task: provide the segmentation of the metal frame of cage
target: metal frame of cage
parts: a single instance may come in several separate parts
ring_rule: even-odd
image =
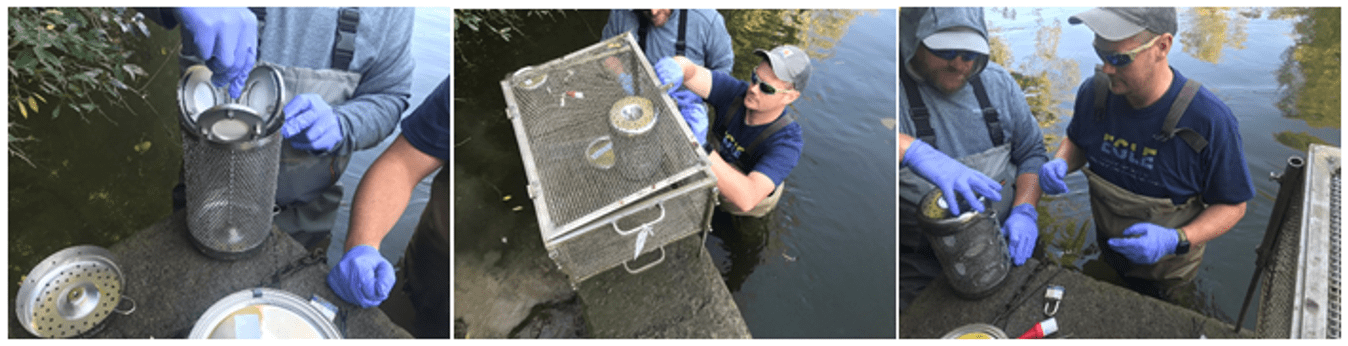
[[[692,164],[686,167],[680,166],[673,172],[578,217],[557,222],[552,208],[556,203],[542,176],[547,172],[535,162],[539,151],[533,147],[521,108],[521,99],[514,88],[533,82],[531,75],[545,76],[537,84],[547,83],[548,73],[567,71],[572,67],[595,63],[599,60],[620,54],[633,54],[639,71],[632,71],[633,79],[658,84],[658,77],[629,32],[536,66],[525,67],[501,80],[501,86],[507,103],[506,116],[511,120],[528,181],[527,191],[534,204],[541,236],[550,256],[575,284],[620,265],[633,273],[639,273],[663,261],[663,245],[709,229],[710,212],[715,204],[715,176],[711,173],[709,160],[705,157],[672,99],[664,92],[669,86],[641,85],[646,94],[659,91],[652,101],[674,114],[664,114],[664,120],[678,126],[678,142],[659,153],[664,156],[678,155],[694,157]],[[658,260],[634,269],[627,264],[639,256],[657,251],[662,254]],[[695,224],[673,224],[682,219],[697,220]],[[671,154],[670,150],[688,152]],[[665,215],[676,215],[667,221]],[[561,101],[564,108],[566,100],[564,95]]]

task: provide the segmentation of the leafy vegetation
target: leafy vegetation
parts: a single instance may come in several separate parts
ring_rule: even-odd
[[[145,99],[142,91],[125,84],[147,74],[140,66],[127,62],[133,52],[123,47],[139,37],[149,35],[141,14],[123,9],[103,8],[12,8],[8,9],[9,23],[9,71],[8,108],[10,114],[20,114],[23,120],[43,112],[55,118],[72,111],[82,117],[95,111],[111,122],[116,123],[96,106],[95,98],[103,98],[126,106],[124,95],[133,95]],[[24,128],[12,118],[8,125],[10,155],[21,158],[31,166],[32,162],[17,145],[23,142],[37,140],[31,136],[22,135]]]

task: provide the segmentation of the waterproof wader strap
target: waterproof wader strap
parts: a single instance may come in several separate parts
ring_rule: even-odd
[[[1178,122],[1182,117],[1201,86],[1201,83],[1190,79],[1185,84],[1172,104],[1162,129],[1161,132],[1155,135],[1156,139],[1163,142],[1167,141],[1177,134],[1197,153],[1201,153],[1208,143],[1200,134],[1189,128],[1176,128]]]
[[[1104,65],[1096,65],[1096,76],[1091,78],[1091,82],[1095,83],[1096,95],[1096,100],[1095,104],[1096,114],[1095,112],[1096,121],[1104,121],[1104,107],[1105,101],[1109,100],[1109,75],[1104,73]]]
[[[342,70],[347,70],[354,55],[356,33],[360,18],[359,10],[355,8],[339,8],[337,31],[334,42],[331,68]],[[254,13],[257,18],[257,28],[260,33],[265,29],[266,9],[261,7],[250,7],[249,10]],[[261,47],[262,35],[258,35],[258,48]],[[262,55],[259,48],[258,55]]]
[[[678,26],[677,40],[675,44],[676,56],[683,56],[686,49],[686,42],[685,38],[687,22],[687,10],[684,9],[679,10],[680,18]]]
[[[745,151],[746,155],[753,153],[757,146],[769,137],[795,121],[794,113],[786,112],[773,121],[769,126],[769,127],[762,131],[749,146],[747,146]]]
[[[637,31],[638,39],[638,44],[644,53],[647,49],[647,33],[648,33],[650,24],[648,19],[639,11],[643,10],[632,10],[637,17],[638,27]]]
[[[968,82],[973,86],[975,95],[977,99],[986,124],[988,133],[992,142],[993,147],[1002,145],[1004,141],[1004,136],[998,116],[997,110],[991,106],[989,97],[988,97],[980,76],[975,76]]]
[[[355,8],[341,8],[339,10],[337,30],[332,55],[332,68],[340,70],[348,70],[354,55],[356,33],[360,18],[359,10]]]
[[[934,148],[936,148],[935,133],[930,124],[930,114],[926,108],[916,84],[906,73],[900,73],[905,93],[909,101],[910,113],[916,128],[916,137]]]

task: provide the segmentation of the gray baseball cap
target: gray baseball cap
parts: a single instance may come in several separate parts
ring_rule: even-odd
[[[1069,17],[1069,23],[1075,25],[1083,22],[1101,37],[1109,41],[1119,41],[1131,37],[1144,30],[1148,30],[1158,34],[1169,33],[1173,35],[1177,32],[1176,10],[1171,7],[1128,7],[1124,8],[1110,7],[1099,7]]]
[[[783,45],[775,48],[770,51],[766,51],[762,49],[755,50],[754,53],[767,59],[774,72],[776,77],[786,82],[792,83],[795,90],[803,90],[812,71],[812,67],[810,59],[806,53],[798,47],[791,45]]]

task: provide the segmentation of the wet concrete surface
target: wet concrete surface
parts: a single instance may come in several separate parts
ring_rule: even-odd
[[[220,261],[205,256],[191,244],[185,225],[184,213],[180,211],[110,247],[124,278],[123,296],[136,301],[135,310],[128,315],[113,315],[105,319],[100,330],[87,336],[95,338],[182,338],[188,336],[197,319],[219,299],[236,292],[255,287],[269,287],[283,290],[304,298],[316,295],[337,306],[340,310],[335,322],[346,338],[412,338],[408,332],[394,323],[380,309],[356,307],[342,300],[327,286],[326,279],[330,267],[320,261],[301,261],[311,255],[297,242],[273,227],[270,237],[253,256],[235,261]],[[11,315],[10,337],[29,337]]]
[[[1013,268],[1002,287],[998,291],[983,299],[969,300],[958,298],[943,276],[932,282],[900,316],[899,332],[900,338],[938,338],[959,327],[975,323],[988,323],[1002,329],[1010,337],[1016,337],[1047,318],[1044,311],[1046,289],[1048,285],[1064,286],[1065,292],[1055,317],[1060,330],[1048,338],[1254,338],[1254,333],[1247,329],[1235,334],[1233,325],[1204,315],[1197,312],[1120,287],[1053,264],[1040,265],[1038,260],[1030,259],[1025,265]]]

